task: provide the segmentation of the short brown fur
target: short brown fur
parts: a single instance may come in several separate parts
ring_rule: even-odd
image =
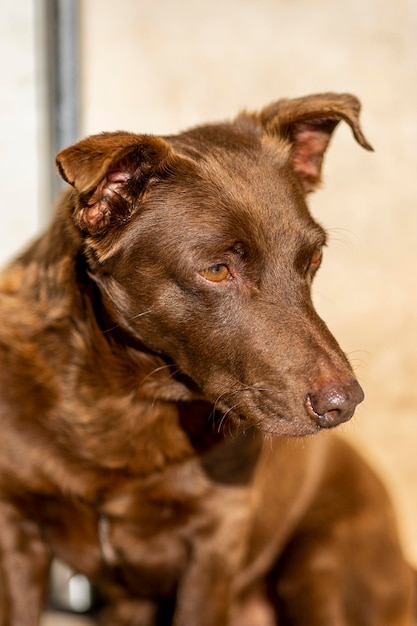
[[[392,507],[378,478],[348,445],[327,433],[309,437],[349,419],[364,395],[344,354],[311,305],[311,281],[320,264],[325,233],[309,214],[304,197],[320,183],[322,159],[335,126],[342,120],[349,124],[358,143],[370,150],[359,126],[359,102],[351,95],[325,94],[292,100],[280,100],[256,114],[243,113],[230,123],[206,125],[169,138],[111,132],[90,137],[58,154],[58,171],[73,188],[63,195],[51,228],[6,268],[1,278],[0,313],[0,626],[36,626],[44,608],[51,560],[56,556],[89,577],[106,601],[100,620],[112,626],[411,626],[413,619],[412,574],[401,553]]]

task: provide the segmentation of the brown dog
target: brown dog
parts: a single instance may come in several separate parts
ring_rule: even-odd
[[[319,183],[322,158],[333,130],[341,119],[349,124],[359,144],[369,149],[358,124],[359,103],[353,96],[328,94],[277,102],[256,114],[241,113],[233,122],[203,126],[173,137],[140,136],[123,132],[91,136],[57,155],[58,171],[74,188],[64,196],[51,228],[4,271],[1,282],[0,509],[0,626],[34,626],[38,623],[47,590],[50,561],[55,555],[90,578],[108,602],[103,619],[112,626],[292,626],[405,626],[412,623],[412,574],[401,554],[390,504],[379,481],[348,445],[330,436],[299,439],[349,420],[363,395],[345,356],[311,304],[310,285],[321,260],[325,234],[308,212],[304,196]]]

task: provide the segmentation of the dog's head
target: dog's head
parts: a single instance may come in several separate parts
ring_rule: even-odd
[[[233,122],[201,126],[176,136],[163,138],[119,132],[92,136],[61,152],[57,158],[59,172],[75,189],[71,215],[83,238],[84,252],[89,272],[101,291],[103,306],[116,324],[148,349],[174,363],[222,412],[276,434],[308,434],[349,419],[364,396],[341,349],[313,308],[310,293],[312,280],[319,266],[326,235],[307,210],[305,196],[319,184],[323,157],[334,128],[342,119],[349,124],[359,145],[371,150],[359,128],[359,102],[350,95],[327,94],[277,102],[256,114],[242,113]]]

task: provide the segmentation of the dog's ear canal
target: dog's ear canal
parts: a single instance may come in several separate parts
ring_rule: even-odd
[[[102,234],[111,226],[123,223],[130,218],[151,179],[157,177],[167,170],[169,161],[174,152],[166,141],[150,135],[137,135],[125,132],[114,132],[91,136],[61,151],[56,158],[57,169],[62,178],[77,190],[74,218],[77,225],[91,234]]]
[[[360,103],[357,98],[349,94],[338,94],[328,93],[295,99],[281,100],[272,104],[261,111],[259,118],[264,128],[269,134],[273,134],[283,137],[291,142],[292,146],[291,160],[293,168],[305,193],[312,191],[321,183],[321,169],[324,155],[335,127],[342,120],[348,123],[357,142],[364,148],[368,150],[374,150],[364,137],[359,123]]]

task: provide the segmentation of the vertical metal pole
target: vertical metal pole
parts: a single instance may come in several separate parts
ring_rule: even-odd
[[[62,186],[62,181],[55,172],[54,161],[56,153],[63,148],[73,143],[79,138],[80,118],[80,83],[79,8],[79,0],[34,0],[38,7],[38,21],[41,51],[41,74],[43,75],[41,101],[43,120],[41,124],[41,131],[45,136],[41,142],[43,146],[43,157],[47,163],[45,170],[48,185],[44,195],[44,201],[50,208]]]
[[[40,111],[39,122],[40,173],[43,181],[41,193],[41,222],[46,223],[49,219],[57,196],[63,185],[62,181],[55,171],[55,155],[63,148],[75,142],[79,138],[80,122],[80,73],[79,0],[34,0],[37,13],[37,22],[38,78],[39,82],[38,103]],[[76,575],[64,564],[54,560],[52,572],[50,603],[55,607],[75,612],[84,611],[92,607],[92,591],[88,580],[83,576]],[[76,594],[73,593],[73,582],[77,582]]]

